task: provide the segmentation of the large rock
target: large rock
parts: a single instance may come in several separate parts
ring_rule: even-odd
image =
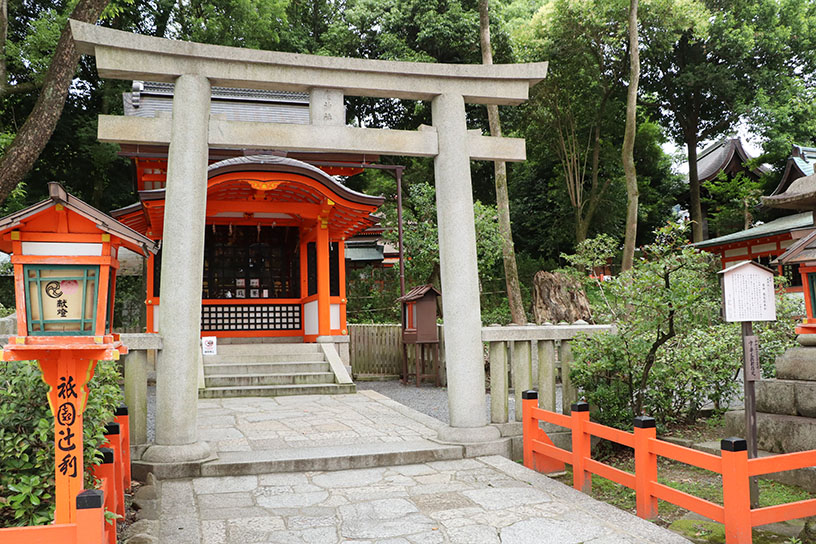
[[[816,381],[816,347],[796,347],[789,349],[777,358],[775,365],[776,365],[778,379]]]
[[[544,271],[539,271],[534,275],[533,311],[536,323],[573,323],[579,320],[592,321],[591,313],[588,300],[579,280],[572,278],[560,273],[552,273]]]

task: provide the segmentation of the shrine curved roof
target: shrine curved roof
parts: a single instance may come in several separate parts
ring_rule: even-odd
[[[321,183],[334,193],[352,202],[379,207],[384,202],[385,198],[367,195],[350,189],[339,183],[336,179],[317,167],[304,162],[289,158],[273,155],[261,154],[226,159],[213,164],[208,167],[208,178],[211,179],[222,174],[234,172],[241,172],[264,171],[285,172],[303,175]]]
[[[207,217],[217,221],[233,221],[248,220],[283,225],[287,222],[298,224],[305,217],[314,220],[319,216],[323,217],[331,230],[344,239],[376,223],[377,219],[371,215],[384,201],[383,197],[365,195],[347,188],[330,175],[315,166],[290,158],[267,154],[228,158],[208,166]],[[111,215],[130,227],[153,238],[162,238],[164,227],[165,188],[139,191],[139,202],[121,209],[112,211]]]

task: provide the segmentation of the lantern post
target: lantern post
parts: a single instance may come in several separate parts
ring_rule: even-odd
[[[112,333],[114,292],[119,248],[124,246],[145,255],[156,250],[153,242],[69,194],[58,183],[50,183],[48,199],[0,220],[0,250],[10,253],[14,271],[18,331],[3,348],[3,361],[37,361],[49,388],[48,401],[54,420],[55,464],[55,524],[77,523],[76,497],[83,489],[84,476],[83,455],[83,415],[88,399],[88,383],[93,377],[97,362],[115,360],[127,352],[118,335]]]

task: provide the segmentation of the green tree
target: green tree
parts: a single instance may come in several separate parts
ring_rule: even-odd
[[[25,67],[30,63],[31,69],[28,80],[21,83],[20,92],[38,90],[36,102],[0,159],[0,202],[5,199],[30,170],[49,140],[59,120],[80,56],[76,49],[66,20],[69,13],[71,18],[84,22],[96,23],[110,0],[80,0],[74,5],[70,3],[63,12],[53,9],[43,10],[38,17],[32,19],[32,30],[15,42],[8,30],[7,3],[3,1],[0,33],[3,49],[0,59],[0,97],[13,92],[14,86],[11,80],[7,60],[9,54],[29,52],[30,56],[20,58],[19,62]],[[53,39],[55,26],[62,29],[54,47],[52,56],[44,53]]]
[[[814,13],[816,4],[799,0],[729,0],[724,2],[704,0],[705,17],[694,15],[686,18],[690,23],[686,29],[681,25],[653,35],[644,54],[643,82],[646,92],[655,99],[653,103],[655,115],[659,115],[675,141],[687,147],[689,170],[690,211],[694,241],[703,240],[705,219],[703,215],[699,176],[697,170],[697,149],[700,143],[733,130],[738,121],[744,118],[750,123],[752,112],[778,103],[776,98],[789,100],[801,90],[802,73],[812,72]],[[676,7],[681,13],[689,7],[678,2]]]
[[[404,199],[403,217],[405,226],[404,233],[406,281],[408,285],[431,283],[439,286],[439,258],[435,190],[430,184],[418,183],[411,186],[409,195]],[[477,255],[480,282],[484,283],[495,279],[501,275],[497,266],[501,253],[501,238],[495,206],[484,205],[479,201],[474,201],[474,216],[476,225]],[[391,244],[397,245],[396,209],[388,209],[384,225],[387,227],[386,237]]]

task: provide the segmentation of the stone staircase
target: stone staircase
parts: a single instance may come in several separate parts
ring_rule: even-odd
[[[333,366],[325,350],[328,346],[314,343],[244,343],[218,344],[218,355],[204,356],[204,368],[205,388],[199,391],[199,398],[306,395],[313,394],[343,394],[356,392],[356,387],[347,376],[338,376],[338,356]],[[334,345],[328,347],[335,356]]]

